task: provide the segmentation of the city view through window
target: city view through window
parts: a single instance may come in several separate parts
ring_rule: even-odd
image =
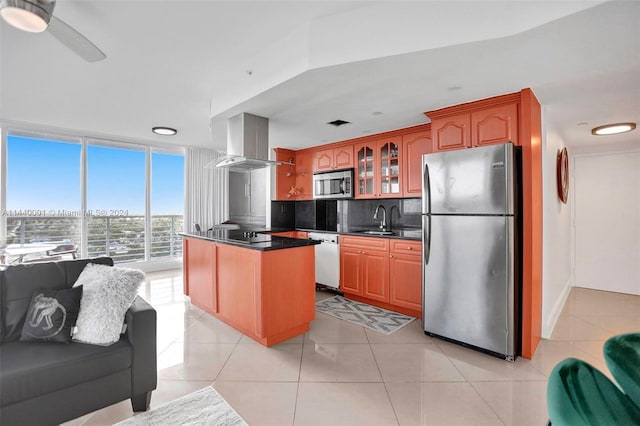
[[[146,180],[147,154],[145,147],[120,147],[87,143],[30,138],[9,135],[7,139],[7,160],[6,207],[6,247],[18,244],[39,244],[44,247],[75,250],[74,255],[92,257],[109,255],[116,263],[182,256],[182,240],[178,234],[183,226],[184,172],[184,154],[176,152],[167,152],[151,149],[149,157],[151,171],[149,185]],[[5,259],[5,262],[28,261],[44,253],[32,253],[25,257]],[[150,208],[146,207],[147,187],[149,192]],[[83,167],[86,175],[83,192]]]

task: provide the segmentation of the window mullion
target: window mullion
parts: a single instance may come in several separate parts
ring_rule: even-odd
[[[151,179],[152,173],[151,153],[151,149],[148,145],[145,149],[146,162],[146,168],[145,172],[146,179],[145,202],[145,260],[148,261],[151,259],[151,240],[152,236],[151,234],[152,230],[151,203],[151,192],[152,188]]]
[[[92,219],[88,216],[87,205],[87,142],[86,138],[82,138],[81,146],[80,165],[80,170],[81,212],[80,225],[81,223],[81,258],[88,258],[88,243],[89,239],[88,230],[88,222]]]

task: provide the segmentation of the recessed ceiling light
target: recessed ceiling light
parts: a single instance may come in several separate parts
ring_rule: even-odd
[[[636,123],[616,123],[614,124],[610,124],[597,127],[593,128],[591,132],[593,136],[594,135],[609,135],[627,132],[634,130],[636,127]]]
[[[457,91],[462,89],[462,86],[455,85],[453,86],[447,87],[447,90],[450,91]]]
[[[588,124],[588,122],[581,122],[576,124],[578,125],[576,126],[583,126]]]
[[[383,112],[379,111],[376,111],[371,114],[374,116],[384,115],[383,114]]]
[[[157,126],[152,128],[152,132],[159,135],[163,135],[170,136],[175,135],[177,134],[177,130],[173,128],[161,126]]]

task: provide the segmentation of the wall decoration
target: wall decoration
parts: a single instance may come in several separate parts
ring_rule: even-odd
[[[569,181],[569,173],[568,156],[566,146],[561,150],[559,150],[557,157],[557,187],[559,199],[566,205],[568,197]]]

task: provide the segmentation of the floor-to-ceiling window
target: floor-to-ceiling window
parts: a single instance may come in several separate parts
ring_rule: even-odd
[[[81,155],[82,145],[80,140],[57,140],[53,138],[35,138],[16,135],[10,135],[7,139],[6,153],[7,157],[6,192],[6,244],[24,244],[42,242],[58,242],[79,243],[81,234]]]
[[[174,258],[182,255],[182,242],[178,233],[183,229],[184,185],[184,154],[181,148],[166,149],[85,138],[70,138],[9,132],[4,141],[0,183],[2,188],[3,219],[0,223],[0,252],[3,246],[40,243],[48,245],[71,244],[77,246],[78,255],[91,257],[108,255],[116,262],[130,262]],[[29,261],[43,253],[18,258],[5,255],[9,261]]]
[[[172,257],[182,254],[182,238],[176,233],[183,229],[183,217],[182,213],[184,206],[184,154],[154,148],[151,153],[151,247],[150,254],[152,258]]]
[[[116,262],[145,260],[145,230],[146,156],[144,147],[133,149],[99,145],[92,142],[87,147],[87,174],[86,187],[88,240],[87,245],[89,256],[106,255],[112,257]]]

